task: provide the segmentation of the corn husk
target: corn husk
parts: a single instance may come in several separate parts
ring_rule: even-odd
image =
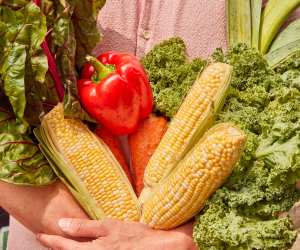
[[[273,40],[276,36],[281,27],[290,15],[296,8],[300,6],[300,0],[287,0],[289,1],[281,0],[269,0],[266,5],[265,9],[263,11],[261,19],[262,25],[261,25],[260,50],[262,54],[266,54],[269,50],[269,48]]]
[[[272,44],[270,48],[269,52],[271,52],[280,48],[288,44],[300,39],[300,19],[298,19],[288,25],[282,32],[280,32]]]
[[[229,46],[233,46],[239,43],[244,43],[250,46],[252,42],[251,33],[252,26],[251,21],[251,5],[250,0],[226,0],[226,8],[227,30],[227,42]]]
[[[265,55],[266,60],[267,60],[270,67],[275,68],[281,63],[291,57],[300,50],[300,39],[290,43],[283,46],[278,49],[272,51]]]

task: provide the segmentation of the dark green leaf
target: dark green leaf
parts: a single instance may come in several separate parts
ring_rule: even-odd
[[[0,23],[3,28],[3,33],[0,39],[0,52],[3,56],[0,60],[0,76],[3,82],[3,89],[5,94],[9,99],[18,122],[24,124],[26,130],[27,123],[24,119],[24,114],[26,106],[26,94],[29,88],[28,84],[33,84],[33,81],[43,82],[47,69],[47,61],[40,49],[40,46],[45,37],[47,31],[46,20],[45,16],[41,12],[40,10],[32,1],[24,7],[16,11],[6,7],[0,6]],[[32,71],[33,78],[29,78],[28,75]]]
[[[6,96],[8,96],[10,102],[13,108],[15,114],[17,118],[21,121],[23,121],[23,118],[26,104],[25,93],[25,70],[26,54],[26,50],[25,45],[15,43],[13,47],[10,49],[10,53],[8,53],[5,62],[1,65],[0,72],[2,78],[4,83],[4,89]]]
[[[2,0],[1,3],[1,4],[6,5],[10,7],[15,8],[15,9],[23,7],[31,1],[29,0]]]
[[[12,113],[6,111],[1,108],[0,112],[0,179],[3,181],[16,184],[29,185],[45,185],[54,181],[56,177],[48,163],[41,153],[37,145],[31,140],[29,136],[18,133],[19,128]]]
[[[100,35],[98,30],[96,21],[98,12],[103,6],[105,4],[105,0],[81,0],[83,1],[78,1],[75,10],[74,9],[73,21],[75,29],[75,34],[77,42],[76,60],[76,64],[79,68],[84,64],[86,55],[91,53],[91,52],[100,40]]]
[[[47,58],[41,50],[40,49],[35,55],[30,58],[31,64],[32,73],[34,80],[40,83],[44,83],[45,80],[45,76],[48,70],[48,63]]]

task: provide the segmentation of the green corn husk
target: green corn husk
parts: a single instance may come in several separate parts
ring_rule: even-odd
[[[280,48],[288,44],[300,39],[300,19],[297,19],[291,23],[280,33],[279,34],[274,41],[271,46],[269,52],[271,52]]]
[[[55,173],[58,177],[68,188],[73,195],[90,217],[91,219],[95,219],[99,220],[105,218],[105,214],[99,207],[96,202],[90,195],[84,184],[75,171],[72,171],[64,160],[58,155],[60,155],[55,149],[48,137],[46,131],[41,127],[34,129],[34,134],[40,143],[39,146],[42,152],[48,161]]]
[[[263,11],[261,19],[262,24],[261,29],[260,45],[259,47],[262,54],[266,54],[269,50],[270,45],[277,34],[279,30],[289,16],[296,8],[300,6],[300,0],[269,0],[266,5],[265,9]]]
[[[262,0],[252,0],[250,1],[251,9],[251,22],[252,26],[251,33],[251,44],[253,48],[259,48],[260,27],[261,17],[262,4]]]
[[[265,55],[265,57],[270,67],[275,68],[281,63],[291,57],[300,50],[300,39],[285,45],[277,49],[272,51]]]
[[[42,152],[57,175],[60,179],[68,188],[87,213],[93,219],[101,219],[108,217],[123,220],[137,221],[141,213],[137,198],[131,185],[124,171],[106,144],[89,130],[88,127],[79,120],[64,118],[62,104],[60,103],[50,111],[47,115],[43,117],[40,127],[35,129],[34,133],[38,141]],[[67,135],[70,140],[66,141]]]
[[[233,46],[239,43],[244,43],[250,46],[252,42],[251,33],[252,28],[251,19],[251,0],[226,0],[226,7],[227,29],[227,41],[229,46]],[[257,1],[252,1],[255,2]]]

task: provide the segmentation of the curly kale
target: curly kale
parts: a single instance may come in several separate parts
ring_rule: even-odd
[[[205,61],[199,58],[193,59],[192,61],[188,61],[186,54],[186,47],[183,40],[179,38],[171,38],[171,39],[164,41],[157,45],[144,57],[141,60],[149,76],[154,96],[155,108],[156,111],[170,118],[172,118],[177,111],[187,93],[194,82],[198,74],[204,67],[206,63]]]
[[[194,231],[194,237],[200,249],[253,249],[276,250],[288,249],[295,240],[296,234],[289,218],[278,218],[278,213],[288,210],[300,196],[294,185],[300,176],[300,92],[295,82],[298,76],[295,72],[300,72],[300,61],[295,60],[286,62],[274,71],[270,68],[262,56],[255,49],[249,49],[242,44],[230,49],[226,55],[218,49],[213,57],[215,60],[231,64],[234,68],[230,90],[223,109],[220,113],[217,122],[233,122],[242,128],[248,136],[246,146],[240,161],[225,185],[215,193],[196,220]],[[293,75],[286,76],[287,72],[293,70]]]

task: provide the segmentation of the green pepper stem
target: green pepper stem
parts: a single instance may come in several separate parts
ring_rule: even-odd
[[[92,65],[95,69],[96,82],[97,81],[99,81],[105,78],[113,72],[114,72],[114,67],[110,67],[106,66],[100,62],[97,58],[93,57],[94,56],[87,55],[86,57],[86,61]]]

